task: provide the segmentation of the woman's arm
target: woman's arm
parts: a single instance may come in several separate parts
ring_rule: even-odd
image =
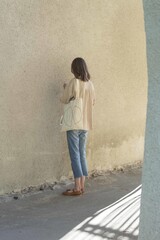
[[[73,96],[74,95],[73,92],[73,86],[74,88],[73,83],[73,78],[67,85],[66,82],[63,86],[64,89],[63,90],[62,96],[60,97],[60,101],[65,104],[68,104],[70,100]]]

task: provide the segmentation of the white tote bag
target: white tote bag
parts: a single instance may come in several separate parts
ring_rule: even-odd
[[[83,111],[82,98],[76,98],[78,99],[71,100],[68,104],[64,104],[64,112],[62,117],[61,118],[61,131],[63,131],[83,129]]]

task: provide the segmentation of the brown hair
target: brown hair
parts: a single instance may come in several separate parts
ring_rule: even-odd
[[[72,63],[71,66],[71,70],[75,77],[83,81],[88,81],[90,78],[90,74],[89,74],[87,66],[85,60],[82,58],[78,58],[80,57],[76,58],[75,58]]]

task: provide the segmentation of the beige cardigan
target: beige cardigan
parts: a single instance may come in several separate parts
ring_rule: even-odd
[[[91,81],[90,80],[86,82],[80,80],[75,78],[74,78],[70,80],[70,81],[66,86],[63,92],[63,94],[61,98],[60,97],[61,102],[65,104],[69,103],[69,102],[72,97],[77,98],[82,98],[83,106],[83,129],[81,130],[91,130],[92,128],[92,122],[93,106],[95,102],[95,94],[94,87]]]

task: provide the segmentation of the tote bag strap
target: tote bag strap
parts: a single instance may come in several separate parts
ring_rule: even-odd
[[[79,79],[75,79],[76,81],[76,85],[75,89],[76,93],[76,98],[79,98],[80,94],[80,80]]]

